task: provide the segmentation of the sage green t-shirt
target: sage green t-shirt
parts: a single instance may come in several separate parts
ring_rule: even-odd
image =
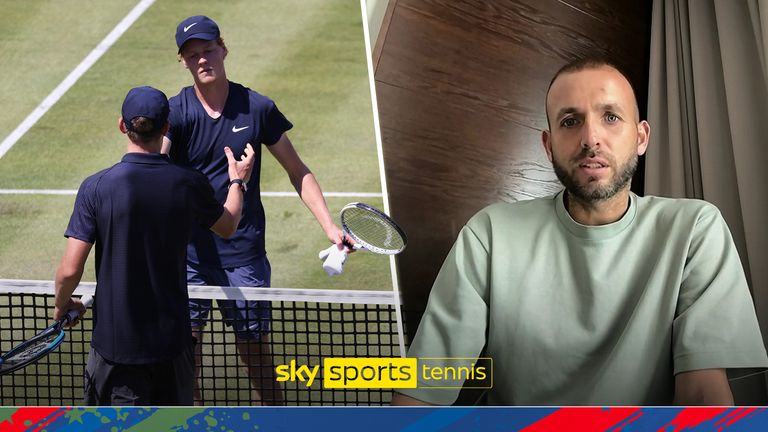
[[[673,403],[674,373],[709,368],[768,367],[768,361],[743,270],[729,231],[717,208],[703,201],[631,196],[629,209],[618,222],[601,226],[584,226],[574,221],[564,207],[562,192],[552,197],[515,203],[495,203],[476,214],[461,231],[434,284],[422,321],[407,356],[423,358],[450,357],[476,358],[487,343],[486,357],[493,357],[493,386],[487,398],[492,405],[667,405]],[[421,381],[418,389],[401,390],[405,394],[430,403],[452,404],[459,390],[420,388],[429,384]]]

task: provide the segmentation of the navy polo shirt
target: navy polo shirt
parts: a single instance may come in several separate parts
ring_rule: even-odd
[[[186,275],[186,247],[193,227],[210,228],[223,213],[223,207],[214,197],[213,191],[205,176],[194,170],[172,164],[167,156],[158,154],[127,153],[120,163],[86,178],[80,187],[65,236],[96,244],[95,263],[97,286],[95,299],[98,312],[90,345],[107,360],[124,364],[145,364],[168,360],[177,356],[191,343]]]
[[[223,148],[228,145],[237,157],[243,154],[248,142],[254,147],[255,153],[254,167],[245,197],[242,217],[237,232],[229,239],[224,239],[204,229],[195,229],[188,249],[188,260],[193,263],[223,268],[231,268],[251,264],[254,259],[265,254],[265,215],[260,196],[259,182],[261,157],[260,144],[269,145],[275,144],[285,132],[293,127],[271,99],[236,83],[229,82],[228,97],[220,117],[214,119],[209,116],[196,95],[193,86],[183,88],[180,93],[169,100],[171,127],[167,135],[171,142],[170,158],[176,163],[194,168],[205,174],[213,187],[218,201],[222,204],[226,199],[229,181],[228,166]]]

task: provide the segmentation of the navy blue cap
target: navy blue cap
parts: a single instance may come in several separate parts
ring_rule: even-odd
[[[161,129],[165,124],[168,118],[169,112],[169,106],[167,98],[165,94],[159,90],[148,86],[144,86],[131,89],[126,96],[122,106],[122,117],[125,125],[128,130],[133,131],[131,120],[137,117],[145,117],[154,121],[155,131]]]
[[[206,16],[193,16],[184,20],[177,26],[176,33],[176,42],[180,52],[184,43],[192,39],[200,39],[208,41],[217,39],[220,35],[220,31],[218,25],[211,19]]]

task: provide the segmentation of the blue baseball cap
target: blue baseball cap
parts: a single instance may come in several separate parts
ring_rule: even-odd
[[[176,33],[176,42],[180,53],[183,44],[192,39],[200,39],[208,41],[217,39],[220,35],[220,31],[218,26],[213,20],[206,16],[193,16],[184,20],[177,26]]]
[[[137,117],[145,117],[154,121],[155,131],[161,129],[165,124],[168,118],[169,112],[169,106],[167,98],[165,94],[159,90],[148,86],[144,86],[131,89],[126,96],[122,106],[122,117],[126,128],[130,131],[134,131],[131,121]]]

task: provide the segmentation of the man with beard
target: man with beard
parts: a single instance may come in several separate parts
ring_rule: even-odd
[[[554,76],[545,100],[549,129],[542,132],[543,146],[565,190],[553,196],[515,203],[495,203],[476,214],[461,231],[434,284],[424,316],[409,351],[409,358],[492,358],[494,373],[487,403],[494,405],[657,405],[682,404],[733,405],[726,368],[768,368],[768,361],[744,273],[729,231],[717,208],[703,201],[637,196],[629,191],[638,158],[649,146],[650,125],[640,120],[635,95],[627,78],[614,66],[602,59],[585,59],[566,65]],[[451,404],[457,399],[459,388],[436,388],[448,384],[432,371],[445,370],[462,362],[429,360],[420,364],[418,388],[398,390],[392,404]]]

